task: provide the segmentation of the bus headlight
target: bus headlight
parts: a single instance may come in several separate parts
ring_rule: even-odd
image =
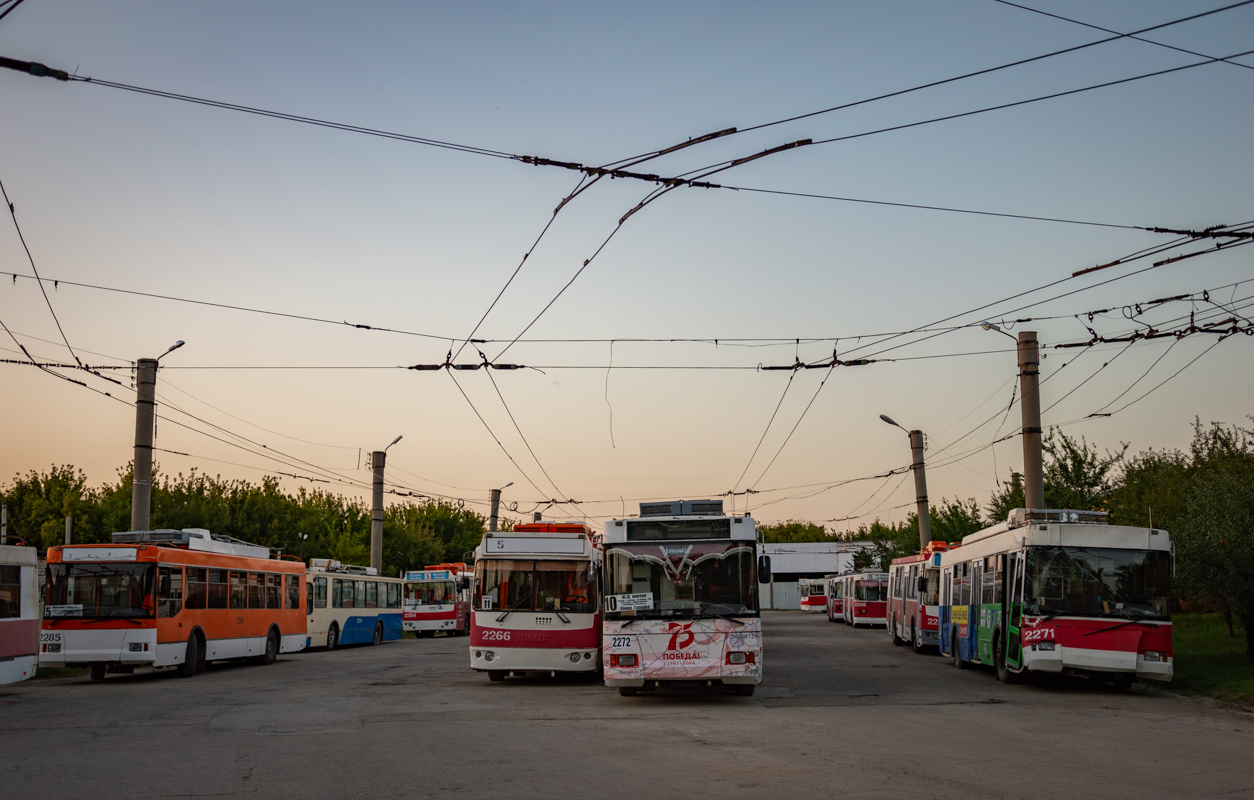
[[[756,663],[756,654],[752,652],[728,652],[726,655],[725,663],[729,665],[740,665]]]
[[[49,653],[59,653],[61,650],[61,643],[48,643],[43,645],[43,651]]]
[[[481,651],[475,651],[475,658],[482,658],[483,656],[483,652]]]
[[[580,660],[580,654],[576,653],[571,653],[569,656],[569,660],[573,663],[577,664]]]
[[[491,662],[495,660],[495,653],[491,651],[486,651],[483,656],[486,661]]]
[[[1142,655],[1146,661],[1161,661],[1163,660],[1161,652],[1157,651],[1145,651]]]
[[[1045,642],[1040,642],[1032,645],[1032,650],[1047,651],[1055,651],[1055,642],[1049,641]]]
[[[140,652],[145,649],[143,643],[133,642],[129,644],[129,652]]]
[[[610,659],[610,667],[633,668],[637,666],[637,654],[611,654]]]

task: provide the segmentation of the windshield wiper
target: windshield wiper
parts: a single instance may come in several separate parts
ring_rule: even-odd
[[[742,626],[745,626],[744,622],[728,614],[707,613],[695,615],[698,618],[717,618],[732,622]]]
[[[551,611],[564,623],[570,623],[570,619],[559,609],[555,608]]]
[[[524,603],[530,604],[533,600],[529,595],[525,598],[521,599],[504,611],[501,615],[496,618],[496,622],[503,622],[512,611],[520,609]]]
[[[1087,636],[1099,633],[1103,633],[1131,625],[1137,624],[1141,624],[1146,621],[1137,619],[1139,620],[1131,620],[1105,628],[1088,632],[1082,635]]]
[[[637,615],[632,617],[625,622],[622,627],[624,629],[636,621],[640,621],[646,619],[646,617],[641,615]]]

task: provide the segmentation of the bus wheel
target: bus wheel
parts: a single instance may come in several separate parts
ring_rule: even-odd
[[[101,681],[104,679],[106,670],[106,665],[102,664],[90,664],[90,679],[97,681]]]
[[[379,621],[376,624],[372,641],[372,645],[378,645],[382,643],[384,634],[383,622]]]
[[[959,638],[956,629],[952,636],[951,653],[953,665],[959,669],[967,669],[969,664],[961,659],[959,648]]]
[[[906,642],[898,636],[897,629],[897,621],[895,617],[889,621],[889,625],[891,633],[892,642],[893,646],[902,646]]]
[[[1113,690],[1119,692],[1126,692],[1132,687],[1134,680],[1134,676],[1127,673],[1122,673],[1116,675],[1110,679],[1110,684]]]
[[[489,680],[493,682],[499,682],[504,680],[506,675],[505,671],[497,670],[490,670],[488,673]]]
[[[194,632],[189,638],[186,646],[184,663],[179,666],[178,673],[179,677],[188,678],[193,676],[196,672],[200,662],[198,642],[197,636]]]
[[[620,696],[627,697],[633,697],[638,695],[639,691],[639,687],[619,687],[618,690]]]
[[[273,664],[277,659],[279,647],[279,640],[275,631],[271,630],[267,636],[265,650],[258,662],[265,665]]]
[[[339,631],[337,623],[332,623],[328,629],[326,641],[325,650],[330,651],[334,650],[338,644]]]
[[[921,633],[917,626],[917,620],[912,624],[911,635],[911,642],[913,651],[917,654],[922,654],[924,651],[924,646],[921,639]]]
[[[1004,649],[1001,638],[1002,637],[998,636],[994,638],[995,658],[995,664],[996,674],[999,681],[1005,684],[1011,684],[1018,683],[1020,678],[1019,674],[1011,671],[1006,663]]]
[[[736,696],[751,696],[754,694],[756,687],[754,684],[738,684],[733,687]]]

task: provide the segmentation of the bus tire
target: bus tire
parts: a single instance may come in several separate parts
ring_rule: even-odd
[[[384,634],[384,629],[382,621],[378,621],[376,624],[371,644],[372,646],[376,646],[382,643]]]
[[[996,674],[999,681],[1004,684],[1011,684],[1018,683],[1020,678],[1019,674],[1011,671],[1006,663],[1004,649],[1000,633],[994,639],[995,664]]]
[[[189,678],[194,676],[200,663],[198,638],[194,632],[189,638],[186,646],[184,663],[179,666],[177,676],[184,678]]]
[[[104,680],[106,671],[106,665],[94,663],[90,665],[90,672],[89,672],[91,680],[98,681]]]
[[[499,682],[504,680],[507,672],[499,670],[490,670],[488,673],[489,680],[493,682]]]
[[[339,634],[338,624],[333,622],[329,627],[326,640],[325,649],[327,651],[335,650],[338,644]]]
[[[754,694],[756,687],[754,684],[739,684],[734,686],[734,693],[738,696],[751,696]]]
[[[896,616],[889,621],[889,624],[893,646],[901,646],[905,644],[904,640],[898,636],[898,629]]]
[[[639,687],[619,687],[618,691],[621,697],[634,697],[638,695],[639,691]]]
[[[1112,689],[1117,692],[1125,692],[1130,690],[1133,684],[1135,679],[1133,675],[1126,673],[1120,673],[1110,678],[1110,684]]]
[[[917,620],[912,621],[911,632],[911,644],[913,651],[917,654],[922,654],[924,651],[924,646],[921,640],[921,632],[917,626]]]
[[[277,660],[280,643],[279,636],[273,628],[267,633],[265,649],[263,653],[258,659],[258,663],[265,665],[273,664]]]
[[[953,665],[959,669],[966,670],[970,665],[961,658],[959,647],[959,640],[957,631],[955,630],[952,635],[951,644],[951,653]]]

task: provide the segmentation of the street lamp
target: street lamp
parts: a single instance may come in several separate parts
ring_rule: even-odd
[[[1024,480],[1025,506],[1029,509],[1045,507],[1042,442],[1042,430],[1039,387],[1040,356],[1037,335],[1035,331],[1022,331],[1015,337],[989,321],[979,323],[985,330],[996,331],[1013,339],[1016,343],[1017,362],[1020,380],[1020,402],[1022,418],[1022,436],[1024,460]]]
[[[298,533],[298,538],[300,541],[300,559],[303,563],[304,560],[303,553],[305,541],[309,539],[309,535],[304,533]]]
[[[996,324],[989,321],[981,321],[980,326],[986,331],[994,331],[1003,334],[1016,341],[1017,345],[1018,339],[1012,334],[1011,334]]]
[[[914,479],[916,491],[916,502],[920,536],[920,552],[931,540],[930,516],[929,512],[924,465],[924,437],[921,430],[908,430],[886,415],[880,414],[880,419],[887,424],[897,427],[908,434],[912,452],[912,463],[911,468],[914,473]]]
[[[184,346],[185,342],[182,340],[178,340],[164,352],[154,360],[158,361],[166,355]]]
[[[399,435],[386,447],[385,447],[383,452],[386,452],[390,447],[394,445],[402,439],[404,435]]]

